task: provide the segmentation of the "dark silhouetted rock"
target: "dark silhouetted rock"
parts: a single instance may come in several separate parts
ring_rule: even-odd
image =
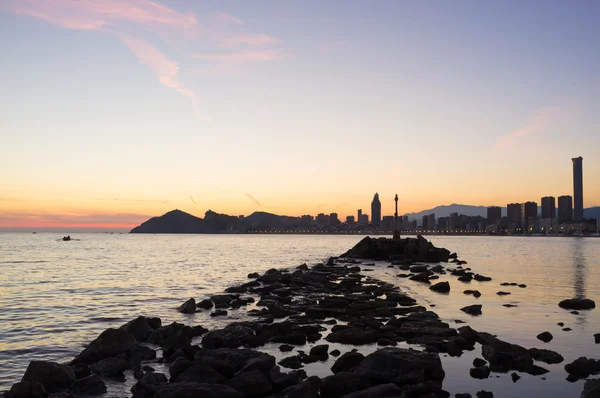
[[[185,369],[182,373],[178,375],[175,381],[178,383],[194,382],[197,383],[224,384],[226,380],[224,376],[217,372],[209,366],[202,362],[194,362],[189,368]]]
[[[509,295],[512,293],[503,291],[499,291],[498,290],[497,295],[502,296]]]
[[[462,282],[471,282],[473,278],[471,274],[466,274],[459,277],[458,280]]]
[[[595,333],[594,338],[595,344],[600,344],[600,333],[596,334]]]
[[[447,282],[440,282],[436,284],[435,284],[430,287],[430,290],[440,293],[449,293],[450,291],[450,284]]]
[[[185,314],[190,314],[195,312],[196,310],[196,303],[194,298],[191,298],[188,300],[179,307],[178,306],[178,311]]]
[[[586,378],[593,374],[597,374],[600,373],[600,361],[595,360],[584,357],[581,357],[568,364],[564,367],[567,372],[568,373],[579,378]]]
[[[291,345],[285,344],[283,344],[279,346],[279,350],[282,352],[289,352],[293,350],[295,348]]]
[[[79,354],[72,362],[72,364],[91,364],[103,359],[116,356],[123,354],[137,346],[137,342],[134,336],[122,329],[111,329],[106,330],[100,334],[98,338],[91,342],[86,349]]]
[[[546,343],[550,342],[553,338],[553,335],[549,332],[546,331],[546,332],[541,333],[536,336],[537,338],[538,339]]]
[[[325,344],[323,345],[317,345],[311,348],[309,355],[315,358],[320,361],[326,361],[329,357],[328,351],[329,349],[329,345]]]
[[[286,373],[282,373],[279,366],[275,366],[270,370],[268,374],[269,380],[275,391],[279,391],[302,382],[302,377],[298,373],[294,372]]]
[[[242,393],[246,397],[258,397],[270,394],[272,392],[273,388],[265,374],[258,370],[251,370],[253,371],[245,372],[233,378],[225,384]]]
[[[107,389],[106,385],[100,376],[94,374],[81,379],[76,380],[70,389],[70,392],[77,395],[100,395],[106,393]]]
[[[428,266],[419,264],[420,265],[414,265],[409,268],[410,272],[415,273],[420,273],[427,272],[428,270]]]
[[[481,315],[482,313],[481,308],[482,310],[482,305],[472,305],[468,306],[461,308],[461,311],[474,316]]]
[[[535,360],[547,363],[548,364],[557,364],[563,362],[564,358],[558,353],[554,351],[543,349],[532,348],[528,350],[528,354]]]
[[[521,288],[525,288],[528,286],[525,284],[519,284],[518,287]]]
[[[513,372],[512,374],[511,372],[511,378],[513,382],[514,383],[515,383],[521,378],[517,373]]]
[[[297,355],[293,356],[287,357],[279,361],[278,364],[282,366],[283,367],[293,369],[298,369],[302,367],[303,365],[302,359],[300,356]]]
[[[480,358],[475,358],[473,361],[473,366],[476,367],[482,367],[486,365],[487,363],[488,362]]]
[[[479,274],[475,274],[473,277],[476,281],[483,282],[491,281],[492,279],[491,277],[487,277]]]
[[[351,371],[365,359],[364,355],[358,352],[354,352],[350,351],[345,353],[337,359],[331,368],[331,370],[334,374],[342,372],[347,372]]]
[[[560,302],[559,305],[561,308],[571,310],[587,310],[595,308],[595,302],[590,299],[582,299],[574,298],[572,299],[567,299]]]
[[[483,366],[479,367],[471,368],[469,372],[471,377],[479,379],[485,379],[489,377],[490,373],[490,368],[487,366]]]
[[[477,398],[493,398],[493,393],[488,391],[482,390],[481,390],[477,392],[476,395]]]
[[[154,329],[147,323],[147,318],[143,316],[140,316],[120,327],[124,330],[134,336],[135,339],[139,342],[145,342],[152,333]],[[155,318],[158,319],[158,327],[160,327],[160,318]]]
[[[31,361],[28,366],[22,378],[21,382],[37,382],[41,384],[47,393],[52,394],[69,388],[75,380],[75,372],[69,366],[47,361]],[[31,387],[37,391],[32,384]],[[27,386],[24,384],[23,388]]]
[[[437,248],[420,235],[415,238],[394,239],[365,237],[352,248],[340,257],[345,258],[374,259],[379,260],[409,260],[429,263],[448,262],[449,251],[442,248]]]
[[[347,372],[342,372],[322,378],[321,391],[322,398],[340,398],[348,394],[371,387],[371,384],[366,375],[356,375],[355,373]]]
[[[403,390],[396,385],[392,383],[388,383],[375,386],[359,391],[346,395],[342,398],[392,398],[405,397]]]
[[[228,312],[225,310],[215,310],[209,315],[212,317],[220,316],[224,316],[228,315]]]
[[[321,384],[321,379],[315,376],[312,376],[301,382],[293,386],[289,387],[284,390],[280,396],[283,398],[320,398],[320,394],[319,392]]]
[[[581,395],[580,398],[596,398],[600,397],[600,379],[594,379],[592,380],[588,380],[585,382],[583,390]]]
[[[335,328],[325,339],[330,342],[336,343],[356,345],[361,345],[374,343],[380,338],[380,333],[375,330],[356,327],[343,327]]]
[[[202,299],[197,305],[198,308],[201,308],[207,310],[213,308],[214,305],[212,301],[208,299]]]
[[[4,398],[46,398],[48,394],[41,383],[34,381],[24,381],[13,384],[9,391],[4,394]]]
[[[330,351],[330,355],[332,355],[333,357],[337,357],[342,353],[337,349]]]
[[[411,276],[409,279],[414,281],[430,283],[429,280],[432,273],[430,271],[427,271]]]
[[[122,358],[115,357],[111,358],[105,358],[90,366],[91,371],[95,374],[105,377],[109,378],[122,377],[124,372],[128,366],[128,362]]]
[[[455,398],[472,398],[471,394],[467,393],[457,393],[456,395],[455,393]]]
[[[234,389],[228,386],[216,384],[196,383],[170,383],[159,387],[153,396],[153,398],[189,398],[193,397],[212,398],[243,398],[243,395]]]

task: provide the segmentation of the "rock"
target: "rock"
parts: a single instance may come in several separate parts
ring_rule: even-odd
[[[359,327],[354,327],[346,326],[344,327],[334,327],[332,331],[325,339],[330,342],[335,343],[357,345],[361,345],[375,343],[380,338],[380,334],[377,330],[367,329]]]
[[[226,385],[231,387],[240,392],[246,397],[257,397],[267,395],[272,392],[273,388],[265,374],[258,370],[251,370],[253,371],[245,372],[227,381]]]
[[[511,378],[513,382],[514,383],[515,383],[521,378],[517,373],[513,372],[512,374],[511,372]]]
[[[197,383],[170,383],[159,387],[153,397],[154,398],[182,398],[191,397],[214,398],[241,398],[244,396],[229,386],[215,384]]]
[[[46,398],[48,394],[41,383],[34,381],[22,381],[12,385],[11,389],[3,395],[6,398]]]
[[[196,310],[196,303],[194,298],[190,298],[190,299],[183,303],[177,310],[182,313],[186,314],[190,314],[195,312]]]
[[[396,346],[397,344],[398,343],[394,340],[393,340],[386,338],[379,338],[377,341],[377,345],[380,346]]]
[[[135,339],[139,342],[145,342],[153,332],[154,328],[151,328],[147,321],[146,317],[140,316],[120,327],[128,333],[134,336]],[[160,326],[160,318],[155,318],[158,319],[158,323]]]
[[[309,268],[305,262],[304,264],[302,264],[295,268],[298,270],[309,270]]]
[[[430,287],[430,290],[440,293],[449,293],[450,291],[450,284],[447,282],[440,282],[436,284],[435,284]]]
[[[473,278],[472,275],[468,274],[466,274],[459,277],[458,280],[462,282],[471,282]]]
[[[512,293],[503,291],[499,291],[498,290],[497,295],[502,296],[509,295]]]
[[[256,273],[250,273],[246,276],[250,279],[255,279],[260,277],[260,274],[255,272]]]
[[[326,361],[329,357],[328,353],[329,347],[329,345],[325,344],[323,345],[317,345],[311,348],[309,355],[315,358],[320,361]]]
[[[94,364],[90,366],[91,371],[95,374],[99,375],[103,377],[112,378],[118,378],[123,377],[123,372],[127,369],[128,365],[127,361],[121,358],[114,357],[112,358],[108,358],[101,360]]]
[[[508,304],[503,304],[504,307],[509,308],[518,307],[518,305],[507,303]]]
[[[521,288],[525,288],[528,286],[525,284],[519,284],[518,287]]]
[[[222,316],[227,316],[228,314],[229,313],[225,310],[214,310],[210,315],[211,317]]]
[[[596,334],[595,333],[594,338],[595,344],[600,344],[600,333]]]
[[[138,383],[137,383],[130,389],[133,394],[133,398],[146,398],[154,396],[155,392],[162,386],[169,382],[165,375],[160,373],[148,372],[143,375],[143,376]]]
[[[392,383],[391,383],[374,386],[360,391],[345,395],[343,398],[392,398],[405,397],[403,390],[399,388],[399,387]]]
[[[564,358],[558,353],[554,351],[543,349],[532,348],[528,350],[528,354],[535,360],[547,363],[548,364],[557,364],[563,362]]]
[[[260,353],[260,356],[247,360],[245,365],[239,370],[238,374],[242,373],[256,370],[260,371],[266,375],[275,365],[275,357],[265,353]]]
[[[333,357],[337,357],[342,353],[337,349],[330,351],[330,355],[332,355]]]
[[[475,274],[473,277],[476,281],[483,282],[491,281],[492,279],[491,277],[487,277],[479,274]]]
[[[429,266],[420,264],[421,265],[414,265],[409,268],[410,272],[417,273],[421,273],[426,272],[428,271],[428,267]]]
[[[87,348],[78,355],[71,363],[71,365],[80,364],[91,364],[103,359],[116,356],[123,354],[137,346],[137,342],[134,336],[122,329],[113,329],[111,328],[104,331],[93,341],[89,344]]]
[[[297,384],[302,381],[302,377],[298,373],[294,372],[286,373],[282,373],[279,366],[274,366],[269,372],[268,376],[272,386],[275,391],[280,391],[284,389]]]
[[[595,308],[595,302],[590,299],[582,299],[575,298],[569,299],[564,300],[559,303],[559,307],[564,309],[575,310],[587,310]]]
[[[86,377],[92,374],[91,373],[91,372],[88,365],[82,364],[77,364],[71,366],[75,374],[76,379],[78,379]]]
[[[477,391],[476,396],[478,398],[493,398],[493,393],[488,391],[482,390],[478,392]]]
[[[571,331],[572,329],[568,327],[566,327],[561,330],[565,331]]]
[[[473,296],[477,298],[481,296],[481,293],[477,290],[476,289],[473,293]]]
[[[100,376],[94,374],[81,379],[76,380],[70,389],[70,392],[77,395],[100,395],[106,393],[107,389],[106,385]]]
[[[323,398],[340,398],[348,394],[371,387],[371,384],[366,375],[359,376],[350,372],[341,372],[322,379],[321,387],[320,391]]]
[[[595,379],[591,380],[588,380],[585,382],[583,390],[580,398],[596,398],[600,397],[600,379]]]
[[[345,353],[337,359],[331,368],[331,370],[334,374],[342,372],[348,372],[353,370],[357,366],[365,359],[364,355],[358,352],[354,352],[350,351]]]
[[[30,384],[21,386],[18,388],[24,390],[28,388],[37,393],[40,389],[32,383],[36,382],[40,383],[48,394],[52,394],[69,388],[75,380],[75,372],[69,366],[47,361],[31,361],[28,366],[22,378],[21,382],[30,382]]]
[[[541,333],[536,336],[537,338],[538,339],[546,343],[550,342],[553,338],[553,335],[549,332],[546,331],[546,332]]]
[[[207,310],[213,308],[214,305],[212,301],[208,299],[202,299],[197,305],[198,308],[201,308]]]
[[[463,326],[457,329],[459,336],[471,343],[475,343],[478,339],[479,333],[467,325],[468,326]]]
[[[481,308],[482,310],[482,305],[472,305],[468,306],[461,308],[461,312],[462,311],[468,314],[475,316],[481,315],[482,313]]]
[[[196,361],[189,367],[176,377],[175,381],[178,383],[184,383],[188,382],[199,383],[220,384],[224,384],[226,382],[226,378],[224,376],[217,372],[205,363]]]
[[[410,280],[429,283],[429,278],[431,275],[430,271],[426,271],[415,275],[409,278]]]
[[[390,383],[403,384],[407,383],[414,384],[429,380],[437,381],[441,382],[445,375],[439,356],[437,354],[401,348],[384,348],[370,354],[354,368],[354,373],[359,374],[365,374],[373,384],[379,384]]]
[[[320,398],[319,390],[321,385],[321,379],[315,376],[312,376],[301,382],[293,386],[284,389],[280,396],[280,397],[285,398]]]
[[[600,361],[595,360],[584,357],[580,357],[574,361],[564,366],[565,370],[570,374],[575,376],[579,378],[586,378],[593,374],[600,373]]]
[[[295,355],[295,356],[286,357],[277,363],[283,367],[293,369],[298,369],[302,367],[303,366],[302,359],[299,355]]]
[[[279,350],[282,352],[289,352],[293,350],[294,348],[293,346],[285,344],[283,344],[279,346]]]
[[[485,379],[489,377],[490,373],[490,368],[487,366],[481,366],[479,367],[471,368],[469,372],[471,377],[479,379]]]
[[[472,398],[471,394],[467,393],[457,393],[456,395],[455,393],[455,398]]]
[[[473,366],[476,367],[482,367],[486,365],[487,363],[488,362],[480,358],[475,358],[473,361]]]

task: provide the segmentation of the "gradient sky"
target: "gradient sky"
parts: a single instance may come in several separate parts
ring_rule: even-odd
[[[366,211],[376,190],[382,198],[384,215],[393,213],[393,195],[398,191],[402,213],[448,204],[498,205],[572,193],[572,157],[584,156],[584,207],[600,205],[600,1],[296,1],[0,0],[0,229],[126,229],[175,208],[201,216],[207,210],[238,215],[260,210],[290,215],[337,212],[343,217],[361,207]]]

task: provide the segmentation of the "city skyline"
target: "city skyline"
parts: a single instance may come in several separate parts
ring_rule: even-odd
[[[228,214],[249,214],[257,210],[293,216],[336,211],[341,219],[368,207],[373,192],[380,193],[383,216],[393,214],[393,196],[399,194],[399,213],[412,213],[446,203],[490,206],[573,194],[569,159],[579,155],[586,159],[583,202],[586,207],[600,206],[600,162],[595,153],[600,144],[600,66],[597,44],[600,2],[559,2],[481,3],[465,1],[348,2],[343,8],[336,3],[215,1],[185,2],[175,0],[17,1],[0,2],[0,70],[5,82],[0,98],[0,228],[51,228],[126,229],[175,208],[199,215],[209,209]]]

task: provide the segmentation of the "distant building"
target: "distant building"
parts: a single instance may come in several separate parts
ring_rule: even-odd
[[[573,197],[569,195],[565,195],[558,198],[558,218],[560,223],[568,222],[573,220]]]
[[[412,220],[409,224],[409,230],[417,230],[417,220]]]
[[[456,213],[451,213],[449,217],[449,224],[448,229],[452,231],[459,229],[459,217],[458,213],[454,212]]]
[[[353,216],[347,216],[346,218],[346,222],[348,225],[352,225],[355,224],[355,217]]]
[[[433,213],[428,215],[428,229],[433,230],[436,228],[436,220],[435,213]]]
[[[369,221],[369,217],[368,214],[361,214],[359,221],[358,220],[360,226],[368,225]]]
[[[543,197],[541,200],[541,205],[542,209],[541,218],[544,219],[551,219],[556,218],[556,202],[555,198],[551,196],[546,196],[548,197]]]
[[[329,216],[324,214],[325,213],[319,213],[317,216],[316,220],[319,227],[325,227],[330,225],[330,218]]]
[[[521,204],[521,228],[528,231],[532,229],[537,218],[537,202],[527,202]]]
[[[449,229],[449,217],[440,217],[437,222],[438,224],[438,229],[441,230],[445,230]]]
[[[574,209],[573,213],[573,217],[574,221],[579,222],[583,220],[583,184],[582,165],[583,157],[572,158],[573,166],[573,184],[574,188],[573,203]]]
[[[395,229],[394,228],[395,219],[394,216],[383,216],[382,219],[381,225],[380,225],[382,229],[391,230]]]
[[[358,209],[357,216],[357,222],[360,223],[362,213],[362,209]]]
[[[517,230],[521,228],[521,204],[513,203],[507,205],[507,211],[508,225],[509,229],[513,230]]]
[[[331,213],[330,216],[329,225],[332,226],[336,226],[341,223],[340,222],[338,218],[338,214],[336,213]]]
[[[314,221],[313,216],[309,215],[305,215],[301,216],[301,225],[304,227],[311,227]]]
[[[423,230],[427,230],[429,227],[428,223],[429,219],[430,218],[426,215],[425,214],[422,218],[422,228]]]
[[[245,218],[245,216],[244,215],[240,215],[237,217],[241,220],[244,220]]]
[[[376,193],[373,199],[371,204],[372,224],[376,226],[378,226],[381,222],[381,202],[380,202],[378,193]]]
[[[496,223],[502,218],[501,211],[501,207],[495,206],[491,206],[487,208],[487,218],[488,224],[492,224]]]

